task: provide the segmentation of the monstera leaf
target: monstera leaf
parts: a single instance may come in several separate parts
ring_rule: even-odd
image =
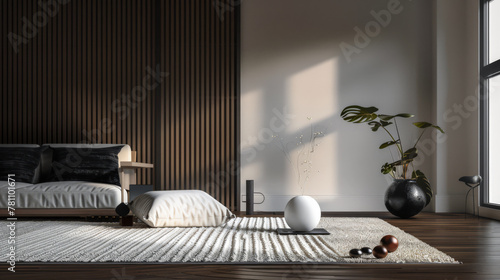
[[[379,146],[379,149],[383,149],[391,146],[395,144],[397,144],[400,142],[397,140],[395,141],[389,141],[384,143]]]
[[[414,115],[405,113],[401,113],[401,114],[394,115],[390,115],[380,114],[378,116],[381,120],[386,121],[388,121],[394,118],[399,117],[406,118],[410,118],[414,117]]]
[[[414,122],[416,123],[412,123],[417,127],[423,129],[430,127],[432,127],[438,130],[442,133],[444,133],[444,131],[440,127],[427,122]]]
[[[406,165],[412,162],[418,155],[418,150],[415,148],[411,148],[404,152],[402,157],[401,160],[398,160],[390,164],[394,165],[392,166],[397,166]]]
[[[426,196],[426,206],[429,204],[433,196],[433,192],[429,182],[424,173],[419,170],[417,170],[412,173],[412,179],[414,179],[419,187],[423,190]]]
[[[418,150],[414,147],[413,147],[404,152],[402,159],[402,160],[407,161],[411,161],[418,156]]]
[[[395,166],[391,163],[392,164],[386,163],[381,167],[381,173],[384,174],[390,174],[392,175],[393,171],[394,173],[396,169]]]
[[[373,114],[378,111],[378,108],[374,107],[364,107],[356,105],[352,105],[345,108],[344,109],[341,113],[341,117],[346,121],[354,123],[363,123],[367,122],[372,121],[378,117],[377,114]]]
[[[380,122],[378,121],[372,121],[367,124],[371,126],[372,131],[376,132],[380,127],[385,127],[392,124],[392,122],[388,122],[381,120]]]

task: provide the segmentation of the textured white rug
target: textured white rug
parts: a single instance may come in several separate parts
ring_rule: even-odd
[[[211,262],[231,263],[252,262],[266,263],[301,262],[356,263],[459,263],[451,257],[386,222],[376,218],[322,218],[319,227],[324,227],[332,234],[328,236],[279,236],[275,229],[286,226],[284,218],[258,218],[236,218],[223,226],[214,228],[149,228],[143,224],[137,224],[133,227],[123,227],[113,223],[78,222],[74,221],[18,221],[16,225],[16,260],[27,262]],[[351,248],[375,247],[381,238],[388,234],[396,236],[400,244],[398,250],[383,259],[376,259],[372,256],[361,258],[349,258],[348,253]],[[7,223],[3,220],[0,224],[0,262],[7,261],[6,253],[11,245],[7,241],[8,232]]]

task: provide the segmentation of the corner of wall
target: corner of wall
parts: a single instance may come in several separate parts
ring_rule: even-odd
[[[471,1],[435,0],[434,27],[434,59],[435,121],[445,130],[446,134],[437,145],[436,160],[436,181],[435,212],[463,212],[465,208],[465,194],[468,189],[458,182],[459,177],[478,173],[478,109],[478,74],[477,57],[478,53],[477,40],[478,27],[473,25],[477,20],[477,5],[471,5]]]

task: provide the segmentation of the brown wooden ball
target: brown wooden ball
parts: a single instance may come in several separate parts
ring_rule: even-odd
[[[397,238],[391,235],[386,235],[381,239],[380,244],[387,249],[388,252],[391,253],[397,250],[399,244]]]
[[[387,256],[388,252],[386,248],[380,245],[379,245],[373,248],[373,255],[377,258],[385,258]]]

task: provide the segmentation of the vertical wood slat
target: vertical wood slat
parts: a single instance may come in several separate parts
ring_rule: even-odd
[[[13,141],[12,137],[13,133],[12,122],[13,114],[12,109],[13,111],[13,106],[9,106],[13,103],[13,80],[14,82],[13,75],[13,58],[15,57],[15,53],[12,47],[9,45],[5,47],[7,54],[8,58],[7,81],[7,90],[6,94],[8,95],[7,103],[4,104],[9,104],[6,109],[8,111],[7,128],[7,134],[6,138],[8,143]],[[13,12],[7,14],[8,20],[8,27],[6,31],[8,34],[16,32],[13,26]],[[8,5],[9,4],[6,10],[13,9],[13,0],[8,1]],[[4,78],[4,76],[1,77]]]
[[[0,44],[0,48],[2,63],[0,67],[0,82],[0,88],[3,90],[7,88],[5,78],[7,72],[6,67],[7,67],[7,63],[6,44]],[[7,25],[6,21],[7,17],[3,16],[0,20],[1,26],[1,35],[3,39],[8,35],[6,31]],[[1,127],[5,129],[7,127],[6,123],[7,117],[7,112],[4,110],[2,110],[0,118],[0,123]],[[0,97],[0,102],[4,105],[7,101],[7,94],[3,93]],[[6,8],[7,1],[2,1],[0,4],[0,9],[5,10]],[[3,132],[0,136],[0,141],[5,141],[5,136]]]
[[[28,63],[31,63],[32,59],[31,55],[33,50],[30,47],[23,56],[23,70],[24,74],[23,83],[23,102],[24,104],[23,109],[26,113],[26,116],[23,121],[24,123],[23,127],[24,133],[24,141],[31,141],[32,134],[31,123],[33,111],[32,102],[32,98],[28,99],[27,92],[32,92],[31,85],[33,80],[31,76],[31,67],[28,67]],[[25,16],[29,14],[31,9],[31,3],[24,6],[24,11],[23,15]]]
[[[17,54],[8,39],[2,41],[1,92],[1,143],[127,143],[138,153],[138,160],[157,163],[154,178],[152,170],[141,170],[138,175],[140,184],[155,184],[158,189],[203,189],[234,211],[238,209],[239,181],[230,164],[236,165],[238,160],[238,113],[239,87],[237,71],[239,51],[236,43],[238,28],[238,6],[234,10],[222,10],[218,13],[213,1],[178,0],[72,1],[60,5],[50,16],[36,1],[22,0],[1,0],[2,20],[2,39],[11,32],[23,37],[24,17],[33,22],[34,13],[43,12],[47,16],[45,24],[35,25],[36,35],[19,44]],[[157,82],[154,78],[147,79],[147,84],[143,85],[144,78],[151,74],[145,68],[157,69],[157,64],[160,71],[169,73],[157,90],[159,94],[155,98],[155,89],[146,91],[144,100],[140,100],[141,91],[133,88],[139,86],[149,86]],[[222,1],[226,7],[235,3]]]
[[[11,106],[17,111],[21,111],[16,107],[20,104],[17,99],[19,94],[18,87],[18,83],[20,74],[18,72],[19,59],[21,56],[20,51],[22,55],[22,49],[18,50],[17,55],[14,55],[13,60],[14,65],[13,66],[14,77],[13,82],[12,101]],[[13,130],[12,137],[12,141],[20,141],[18,138],[20,134],[18,134],[19,130],[18,128],[19,124],[15,121],[22,119],[22,115],[20,119],[14,119],[14,117],[11,117],[11,129]],[[19,7],[19,2],[14,1],[14,8],[17,13],[19,19],[22,15],[20,13],[21,9]],[[19,24],[16,20],[15,16],[13,19],[13,27],[15,33],[19,33],[20,29],[18,28]]]

